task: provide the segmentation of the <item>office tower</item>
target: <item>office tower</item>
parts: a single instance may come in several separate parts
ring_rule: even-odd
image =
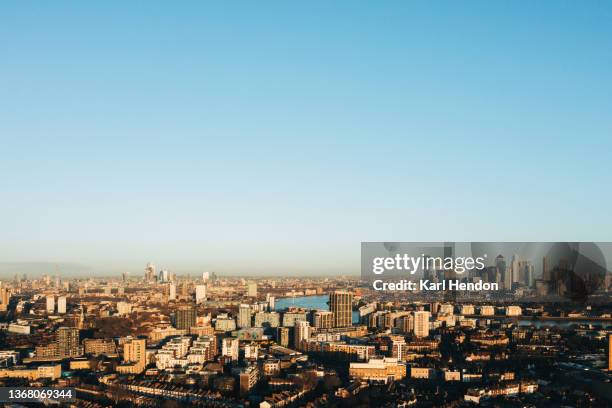
[[[511,267],[506,267],[506,270],[503,276],[503,285],[504,289],[509,290],[512,288],[512,271]]]
[[[276,340],[278,344],[284,347],[288,347],[289,345],[289,328],[287,327],[278,327],[277,332],[277,338]]]
[[[206,299],[206,285],[196,285],[195,299],[197,304],[199,304],[205,301]]]
[[[62,296],[58,297],[58,313],[61,314],[65,314],[66,312],[66,298],[65,296]]]
[[[171,283],[168,288],[169,290],[168,299],[171,300],[175,300],[176,298],[176,284],[172,283]]]
[[[169,282],[170,278],[170,274],[168,270],[166,269],[161,269],[159,273],[158,280],[158,282],[162,283]]]
[[[255,282],[249,282],[247,285],[247,296],[252,297],[257,297],[257,283]]]
[[[129,278],[129,273],[127,272],[123,272],[122,275],[122,280],[123,282],[127,282]]]
[[[233,361],[238,361],[239,357],[239,340],[236,338],[227,337],[222,339],[222,356],[229,357]]]
[[[250,305],[246,304],[240,304],[239,309],[238,315],[237,326],[240,328],[247,328],[251,327],[251,309]]]
[[[520,276],[520,258],[518,255],[514,254],[512,257],[511,266],[512,279],[512,283],[517,283],[521,281]]]
[[[56,340],[58,344],[58,351],[60,356],[63,357],[77,356],[81,355],[79,344],[79,330],[74,327],[61,327],[57,329],[56,336]]]
[[[297,350],[302,350],[303,348],[302,342],[310,338],[310,324],[306,321],[297,321],[294,328],[294,345]]]
[[[547,255],[543,257],[542,266],[543,266],[542,273],[542,279],[546,281],[550,281],[551,279],[550,259]]]
[[[54,296],[52,295],[47,295],[46,298],[46,310],[48,314],[54,313],[55,309],[55,303]]]
[[[325,329],[332,328],[334,323],[334,314],[330,311],[322,311],[321,310],[313,312],[313,326],[318,329]]]
[[[525,282],[528,287],[533,288],[535,287],[535,270],[534,265],[530,263],[532,262],[527,262],[526,266],[525,267]]]
[[[414,333],[416,337],[427,337],[429,334],[429,323],[430,313],[426,311],[415,311],[414,314]]]
[[[330,311],[334,313],[334,327],[348,327],[352,325],[352,306],[353,294],[347,291],[335,291],[329,294]]]
[[[148,263],[145,269],[145,279],[147,282],[151,282],[155,280],[156,276],[156,270],[155,265],[151,264],[153,263]]]
[[[428,255],[424,255],[423,260],[423,264],[422,268],[423,272],[423,279],[433,281],[435,277],[434,262],[430,261],[431,257]]]
[[[188,330],[192,327],[196,326],[197,315],[196,308],[192,306],[184,306],[177,309],[175,317],[175,328],[182,330]]]
[[[456,254],[455,242],[445,242],[443,249],[445,259],[450,258],[455,258]],[[456,280],[458,276],[454,268],[452,269],[444,269],[443,271],[444,281]],[[456,297],[457,291],[451,290],[443,291],[443,296],[445,301],[450,302],[454,302]]]
[[[126,363],[130,363],[135,364],[137,372],[142,372],[146,365],[146,339],[131,339],[124,344],[124,349],[123,361]]]
[[[495,260],[496,274],[499,278],[500,281],[504,283],[504,288],[508,289],[505,287],[506,277],[506,268],[507,270],[505,259],[501,254],[497,256]]]
[[[203,272],[202,276],[202,280],[207,283],[210,278],[210,273],[208,272]]]
[[[494,266],[487,266],[483,272],[483,280],[487,282],[493,283],[497,282],[497,268]]]

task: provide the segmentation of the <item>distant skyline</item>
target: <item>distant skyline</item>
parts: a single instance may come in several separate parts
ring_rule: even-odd
[[[162,2],[127,3],[113,1],[101,3],[0,3],[0,152],[0,263],[81,264],[97,274],[140,273],[149,260],[178,274],[216,271],[224,275],[359,274],[361,241],[612,241],[611,193],[612,107],[612,3],[543,2],[376,2],[240,3]]]

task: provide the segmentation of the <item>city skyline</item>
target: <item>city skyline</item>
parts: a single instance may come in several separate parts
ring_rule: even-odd
[[[204,273],[214,273],[223,277],[254,277],[258,278],[273,277],[337,276],[342,275],[355,277],[359,275],[359,270],[348,273],[339,273],[338,271],[313,273],[288,270],[281,272],[271,273],[265,270],[261,271],[211,270],[204,267],[184,270],[174,268],[149,260],[144,267],[140,265],[131,270],[97,270],[85,265],[43,262],[33,263],[16,263],[0,262],[0,280],[12,279],[16,276],[26,276],[32,278],[39,278],[45,275],[72,278],[85,278],[93,276],[100,278],[113,278],[118,274],[125,275],[131,278],[142,278],[143,272],[147,280],[158,279],[157,273],[164,271],[166,275],[163,281],[168,281],[168,274],[184,277],[195,276]],[[455,256],[468,256],[471,250],[481,251],[481,256],[488,252],[498,255],[483,258],[484,269],[495,266],[499,256],[506,258],[508,267],[512,266],[510,262],[515,256],[518,260],[528,262],[533,268],[533,276],[537,278],[543,277],[542,262],[551,256],[542,252],[555,243],[540,242],[480,242],[476,243],[456,242],[453,245]],[[583,243],[556,243],[558,245],[572,244],[584,251],[588,251],[587,257],[593,257],[606,274],[610,273],[608,265],[612,262],[612,242],[601,242],[593,243],[585,242]],[[422,252],[426,255],[427,249],[421,247],[422,243],[400,242],[377,243],[382,247],[388,247],[395,246],[394,252],[403,252],[416,254]],[[443,243],[430,243],[429,254],[433,254],[440,250]],[[148,277],[147,269],[153,267],[152,276]],[[420,268],[418,276],[423,276],[424,270]],[[363,258],[360,272],[364,273]],[[534,250],[540,252],[537,256]],[[470,245],[477,245],[470,249]],[[585,271],[582,267],[581,273]]]
[[[163,406],[180,404],[197,407],[210,403],[230,407],[257,398],[260,408],[281,407],[288,400],[340,408],[358,405],[394,407],[404,401],[442,407],[450,402],[520,402],[525,405],[607,406],[612,398],[608,390],[612,365],[612,319],[609,299],[612,287],[609,280],[586,302],[561,302],[554,281],[535,289],[527,284],[512,285],[499,293],[468,291],[450,300],[445,294],[425,291],[409,297],[393,292],[378,292],[354,278],[273,278],[254,281],[241,278],[219,279],[212,272],[176,282],[173,273],[148,263],[141,279],[77,280],[44,279],[3,282],[0,312],[2,335],[0,378],[4,385],[65,387],[78,406],[105,407]]]

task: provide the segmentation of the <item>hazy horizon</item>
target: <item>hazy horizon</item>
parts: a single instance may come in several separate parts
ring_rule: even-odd
[[[97,269],[90,266],[71,263],[37,262],[0,262],[0,280],[12,280],[17,273],[21,278],[24,274],[29,278],[39,278],[44,275],[56,276],[56,274],[62,278],[86,278],[90,277],[101,278],[120,278],[123,272],[128,272],[130,278],[143,278],[145,263],[139,270],[135,267],[131,269]],[[180,277],[190,276],[196,278],[206,271],[215,273],[221,277],[329,277],[350,276],[359,277],[359,269],[355,272],[343,272],[327,270],[320,271],[304,270],[292,270],[272,272],[268,269],[254,270],[233,270],[225,268],[220,270],[213,270],[204,268],[196,269],[174,268],[156,264],[157,270],[166,269]]]

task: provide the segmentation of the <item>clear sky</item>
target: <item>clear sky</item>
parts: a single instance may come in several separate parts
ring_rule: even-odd
[[[553,1],[413,2],[402,1],[216,2],[83,2],[4,1],[0,3],[0,262],[69,262],[91,266],[98,273],[141,272],[148,260],[179,273],[213,270],[223,273],[359,273],[360,241],[545,240],[612,241],[611,197],[612,165],[612,2]]]

